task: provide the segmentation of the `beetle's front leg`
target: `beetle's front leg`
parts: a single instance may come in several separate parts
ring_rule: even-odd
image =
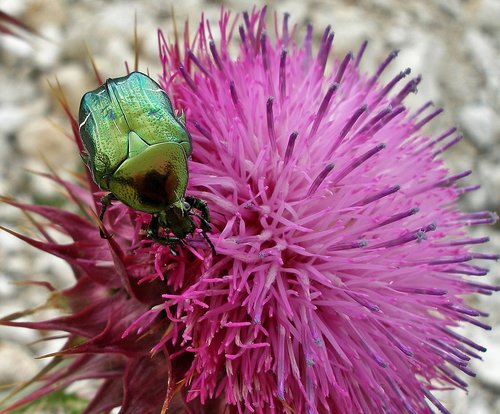
[[[193,208],[198,209],[201,213],[201,218],[199,215],[200,221],[200,226],[203,231],[207,232],[211,232],[210,219],[210,214],[207,202],[201,199],[189,196],[186,196],[185,199],[188,204]]]
[[[169,246],[172,255],[177,256],[178,254],[174,247],[182,243],[182,240],[176,237],[168,237],[160,236],[159,233],[160,224],[159,219],[157,215],[153,215],[148,227],[147,234],[150,239],[160,244]]]
[[[193,208],[197,209],[201,212],[201,216],[194,213],[190,213],[200,219],[201,234],[210,247],[214,256],[216,255],[216,251],[213,244],[209,238],[206,233],[211,231],[210,220],[210,215],[208,206],[207,202],[201,199],[189,196],[185,197],[185,199],[188,204]]]
[[[117,200],[117,198],[111,193],[107,194],[101,198],[101,209],[99,215],[99,219],[102,224],[104,216],[104,215],[107,208],[111,203],[112,200]],[[101,238],[108,238],[109,236],[104,233],[102,228],[100,226],[100,234]]]

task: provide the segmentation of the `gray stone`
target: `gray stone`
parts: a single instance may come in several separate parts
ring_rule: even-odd
[[[473,207],[478,210],[486,208],[495,209],[495,207],[500,205],[500,193],[498,190],[500,187],[500,168],[498,160],[491,160],[488,158],[483,158],[477,166],[475,170],[479,177],[478,181],[482,187],[479,191],[474,192],[472,197],[468,198],[474,201]]]
[[[485,151],[489,151],[494,143],[500,141],[500,123],[497,115],[493,109],[485,104],[471,104],[462,108],[459,113],[459,119],[461,128],[473,142],[476,145],[481,149]]]
[[[15,1],[9,0],[0,0],[0,10],[1,10],[10,15],[15,16],[19,16],[23,14],[26,10],[28,8],[29,2],[28,0],[19,0]]]
[[[2,35],[0,38],[0,50],[4,50],[5,56],[2,60],[2,65],[8,64],[13,65],[18,59],[27,60],[32,57],[33,49],[31,45],[24,39],[19,37]]]
[[[474,22],[485,28],[500,31],[500,2],[497,0],[480,0],[475,2],[475,6],[472,10],[472,18]]]
[[[478,361],[474,360],[471,365],[474,372],[475,371],[481,382],[485,384],[489,387],[495,388],[500,391],[500,378],[499,371],[495,367],[500,366],[500,330],[494,330],[491,332],[483,332],[479,335],[476,334],[477,341],[489,350],[483,355],[483,361]]]
[[[40,337],[39,333],[29,329],[0,326],[0,338],[2,338],[2,341],[9,341],[14,343],[18,343],[20,347],[24,347],[28,344],[37,341]],[[0,306],[0,315],[3,317],[12,313],[20,311],[19,303],[16,304],[12,303],[2,303],[2,306]]]
[[[55,66],[60,59],[59,55],[60,55],[62,51],[60,45],[63,35],[60,27],[53,25],[49,26],[44,26],[41,33],[45,38],[36,38],[32,40],[33,46],[33,59],[36,66],[42,70],[46,70]]]
[[[500,72],[500,59],[498,59],[498,49],[495,45],[494,40],[478,29],[470,28],[466,31],[464,38],[464,45],[467,49],[469,54],[472,58],[471,64],[480,72],[486,82],[486,87],[482,98],[490,96],[491,93],[495,93],[499,89],[500,79],[498,75]]]
[[[62,121],[52,121],[44,117],[31,119],[20,128],[17,137],[17,144],[23,156],[27,158],[32,162],[31,167],[40,169],[46,162],[49,166],[60,168],[60,171],[73,167],[78,160],[78,151],[76,151],[76,144],[69,139],[64,133],[64,125]],[[58,126],[57,122],[61,123]]]
[[[54,70],[40,81],[41,88],[48,96],[53,97],[53,87],[57,88],[58,81],[68,102],[71,113],[76,115],[78,112],[80,101],[83,94],[89,90],[93,89],[97,86],[94,80],[93,73],[87,70],[77,63],[72,63],[64,65],[60,65],[54,68]],[[55,107],[62,116],[62,111],[60,105],[52,98]],[[49,81],[52,86],[49,85]]]
[[[0,385],[5,385],[25,381],[29,379],[35,375],[41,367],[41,366],[25,348],[19,346],[18,344],[6,341],[0,341]],[[12,365],[15,360],[15,369],[12,369]]]

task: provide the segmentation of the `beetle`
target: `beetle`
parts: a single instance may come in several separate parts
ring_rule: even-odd
[[[99,188],[110,192],[103,197],[99,219],[103,219],[106,209],[112,200],[119,200],[131,208],[153,215],[146,234],[154,241],[173,247],[183,243],[186,236],[193,233],[198,227],[192,216],[199,218],[201,233],[215,255],[215,249],[206,233],[211,231],[209,210],[206,201],[185,195],[189,175],[187,161],[192,152],[191,138],[186,126],[184,112],[175,113],[168,95],[154,80],[140,72],[132,72],[126,76],[109,79],[96,89],[88,92],[82,97],[79,113],[79,131],[84,150],[81,155],[84,162],[90,170],[93,179]],[[166,236],[160,236],[159,229],[164,228]]]

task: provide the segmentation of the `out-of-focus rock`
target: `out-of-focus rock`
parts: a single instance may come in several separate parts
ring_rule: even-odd
[[[14,343],[5,341],[0,341],[0,385],[5,385],[25,381],[35,375],[40,368],[40,365],[36,363],[32,355],[25,349]],[[15,361],[15,369],[12,369],[12,361]]]
[[[57,88],[57,82],[60,85],[68,102],[70,111],[74,114],[77,115],[80,102],[82,95],[86,92],[97,87],[92,72],[86,70],[81,65],[74,63],[70,63],[56,68],[44,78],[40,80],[40,85],[47,96],[53,96],[52,86]],[[56,110],[62,114],[62,110],[58,102],[53,97],[52,101]]]
[[[486,29],[500,31],[500,2],[497,0],[480,0],[474,2],[471,7],[471,12],[473,21],[482,27]]]
[[[471,104],[462,108],[459,114],[460,125],[464,132],[473,142],[477,147],[484,151],[491,151],[492,146],[500,140],[500,123],[498,119],[498,116],[492,108],[484,104]]]
[[[52,121],[44,117],[42,118],[34,118],[21,127],[18,133],[16,142],[23,155],[29,160],[28,166],[37,167],[44,164],[46,159],[49,166],[55,167],[61,170],[71,167],[76,164],[78,158],[78,154],[75,143],[67,136],[64,133],[66,125],[59,125],[55,123],[63,121]]]

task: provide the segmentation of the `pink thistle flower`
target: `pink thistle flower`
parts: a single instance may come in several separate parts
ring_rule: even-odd
[[[443,413],[448,411],[431,393],[433,389],[468,386],[456,371],[474,376],[467,363],[486,349],[452,330],[465,321],[486,329],[490,328],[475,318],[486,314],[465,304],[466,296],[475,293],[490,294],[498,288],[468,278],[488,273],[475,260],[496,260],[496,255],[473,253],[469,247],[489,240],[467,237],[466,226],[495,223],[496,217],[490,212],[462,213],[456,204],[460,195],[477,187],[459,187],[457,182],[471,171],[450,175],[439,155],[461,138],[452,127],[436,137],[427,136],[421,129],[442,111],[427,104],[413,113],[402,104],[407,95],[416,91],[420,76],[400,85],[410,70],[403,71],[384,85],[378,78],[397,54],[392,52],[373,76],[363,74],[358,67],[367,43],[355,53],[329,63],[333,34],[328,26],[316,54],[312,52],[312,26],[301,44],[297,43],[286,14],[281,25],[275,24],[275,41],[268,36],[264,9],[233,19],[223,9],[219,23],[220,41],[216,44],[210,24],[203,18],[192,43],[186,31],[183,45],[168,43],[159,31],[160,57],[163,65],[162,86],[187,116],[187,126],[193,139],[188,193],[209,202],[213,230],[210,237],[218,253],[212,258],[209,246],[195,234],[175,257],[169,248],[151,242],[144,234],[150,217],[115,202],[108,210],[104,225],[113,238],[101,239],[92,219],[52,208],[9,202],[48,219],[74,240],[60,246],[39,226],[44,242],[15,233],[26,242],[69,261],[75,272],[76,286],[52,294],[51,301],[66,310],[67,315],[45,322],[16,322],[17,314],[3,319],[2,324],[68,332],[67,342],[48,370],[39,376],[40,388],[1,412],[5,412],[82,379],[101,379],[101,387],[84,413],[99,413],[120,406],[120,413],[227,412],[250,413],[431,413],[430,403]],[[85,211],[95,208],[102,195],[87,176],[92,192],[55,178]],[[240,37],[236,54],[231,52],[236,30]],[[79,127],[69,113],[77,143]],[[57,365],[62,359],[70,361],[62,367]]]
[[[470,262],[474,259],[497,259],[494,255],[471,254],[469,245],[488,241],[466,237],[464,226],[496,221],[491,212],[461,213],[456,204],[459,195],[473,188],[459,188],[456,182],[471,171],[450,176],[438,155],[460,139],[454,127],[433,138],[423,133],[421,128],[441,112],[428,104],[412,114],[402,103],[408,94],[416,91],[420,76],[400,86],[409,69],[383,85],[378,77],[398,53],[392,52],[373,76],[363,75],[358,67],[366,45],[327,66],[334,34],[326,28],[317,53],[313,55],[311,25],[301,46],[296,42],[285,15],[281,29],[275,24],[276,40],[269,39],[264,10],[244,15],[239,23],[223,12],[219,23],[220,41],[217,47],[209,23],[202,20],[193,43],[186,37],[182,54],[179,45],[170,45],[159,35],[163,67],[162,86],[186,112],[195,148],[190,168],[190,193],[209,202],[215,231],[212,236],[218,255],[197,282],[179,294],[165,295],[167,305],[183,325],[179,332],[195,358],[189,371],[189,400],[199,398],[202,402],[221,394],[241,412],[353,413],[398,412],[430,412],[426,400],[447,412],[429,391],[439,385],[467,386],[452,368],[473,376],[466,362],[484,348],[451,331],[461,320],[489,328],[474,318],[485,314],[464,304],[464,295],[474,292],[489,293],[497,288],[468,281],[465,276],[486,274],[486,270]],[[232,36],[237,29],[240,37],[237,55],[231,53]]]

